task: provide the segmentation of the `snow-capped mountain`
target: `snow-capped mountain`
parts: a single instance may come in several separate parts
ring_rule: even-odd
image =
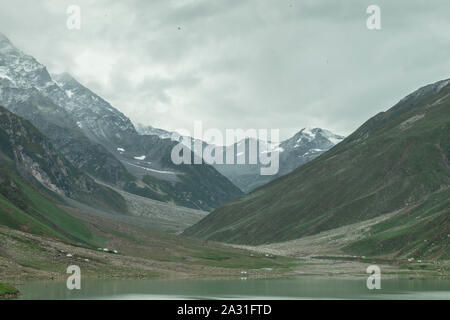
[[[61,100],[59,95],[50,94],[49,97],[59,104],[63,106],[74,118],[78,127],[89,137],[101,143],[110,144],[114,146],[120,141],[135,136],[137,133],[130,119],[103,99],[81,84],[67,73],[52,76],[59,88],[64,92],[65,96]]]
[[[296,150],[301,156],[304,149],[307,153],[311,149],[316,149],[320,150],[324,149],[328,149],[343,140],[345,137],[335,134],[327,130],[319,128],[304,128],[292,137],[282,142],[280,145],[283,149],[288,151],[292,151]]]
[[[345,137],[340,135],[335,134],[327,130],[320,128],[304,128],[292,137],[282,142],[279,146],[284,150],[280,155],[280,174],[283,175],[310,161],[325,152],[338,143],[342,141]]]
[[[127,191],[154,199],[173,202],[177,204],[204,210],[210,210],[235,197],[241,195],[241,191],[226,178],[207,164],[192,166],[177,166],[170,161],[171,150],[176,142],[153,135],[139,135],[130,120],[106,101],[84,86],[67,73],[52,77],[44,66],[35,59],[19,50],[4,36],[0,34],[0,105],[33,123],[72,164],[98,179],[122,188]]]
[[[197,150],[193,147],[195,142],[198,141],[203,145],[203,149],[210,144],[207,143],[199,139],[195,139],[190,136],[184,136],[174,131],[169,131],[151,126],[150,125],[136,124],[135,127],[138,133],[143,136],[148,135],[158,136],[161,139],[171,139],[172,141],[181,142],[190,148],[197,156],[202,157],[202,154],[197,152]]]
[[[312,160],[334,146],[346,137],[335,134],[327,130],[319,128],[304,128],[292,137],[278,144],[270,143],[261,140],[253,141],[258,147],[258,154],[264,153],[269,151],[273,152],[275,151],[279,152],[279,171],[277,175],[260,175],[261,164],[251,165],[248,164],[248,155],[251,138],[244,139],[233,145],[220,149],[216,149],[216,152],[221,153],[229,152],[230,149],[234,148],[235,160],[235,164],[228,164],[214,165],[216,169],[228,178],[245,192],[249,192],[258,187],[278,177],[288,173],[300,166]],[[239,158],[247,163],[246,165],[236,164]],[[245,144],[244,151],[237,151]]]
[[[0,82],[3,98],[8,97],[10,102],[19,101],[23,101],[39,92],[44,97],[48,98],[61,109],[70,110],[76,107],[71,101],[66,99],[66,94],[51,77],[45,66],[41,64],[33,57],[24,53],[12,45],[12,44],[6,36],[0,34]]]
[[[50,139],[57,150],[63,154],[72,164],[96,177],[109,183],[118,184],[123,178],[128,176],[124,166],[103,146],[88,138],[77,125],[77,122],[69,111],[76,108],[77,104],[68,97],[63,89],[52,79],[45,66],[39,63],[36,59],[13,46],[9,39],[0,33],[0,104],[16,114],[28,120]]]
[[[127,136],[136,134],[134,127],[130,120],[107,102],[87,88],[83,86],[67,73],[51,76],[45,67],[32,57],[15,48],[9,40],[4,35],[0,35],[0,83],[2,87],[10,88],[8,90],[18,89],[36,90],[55,104],[70,113],[78,127],[89,137],[98,142],[104,143],[113,138],[126,138]],[[23,98],[15,91],[11,100],[17,100]]]
[[[207,147],[212,148],[212,154],[223,159],[223,164],[212,164],[216,169],[230,180],[244,192],[249,192],[258,187],[278,177],[288,173],[300,166],[312,160],[328,150],[338,143],[342,141],[345,137],[321,128],[304,128],[292,137],[279,143],[273,143],[252,138],[246,138],[228,146],[214,146],[202,141],[203,151]],[[256,146],[258,153],[258,159],[260,159],[262,153],[279,152],[279,170],[278,174],[272,176],[268,175],[265,176],[260,174],[261,164],[249,165],[249,150],[251,145]],[[140,135],[152,135],[157,136],[163,139],[170,139],[181,142],[183,137],[176,133],[153,127],[137,124],[136,128]],[[225,164],[226,153],[234,152],[234,164]],[[194,139],[191,137],[191,145],[189,146],[194,153],[201,157],[202,155],[196,152],[193,147]]]
[[[2,84],[6,84],[11,87],[29,88],[33,87],[42,90],[49,86],[55,85],[45,67],[39,63],[32,57],[15,48],[7,37],[0,33],[0,81]]]

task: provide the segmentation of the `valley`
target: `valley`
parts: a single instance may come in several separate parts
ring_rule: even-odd
[[[341,227],[298,239],[289,241],[256,246],[240,245],[233,245],[233,247],[255,251],[264,254],[278,255],[301,259],[308,261],[328,261],[329,265],[318,266],[319,270],[323,268],[322,272],[328,271],[332,274],[345,274],[345,270],[350,274],[357,274],[359,268],[365,265],[373,264],[382,265],[383,274],[400,275],[411,277],[424,277],[433,276],[446,277],[450,276],[450,260],[446,259],[420,258],[413,258],[409,255],[405,255],[400,257],[395,254],[386,254],[376,255],[372,254],[364,255],[364,250],[357,254],[349,250],[355,243],[364,242],[367,234],[370,233],[371,229],[378,224],[385,223],[395,217],[401,215],[403,210],[399,210],[362,222]]]
[[[170,279],[174,280],[191,279],[213,280],[224,279],[241,279],[244,271],[247,279],[265,279],[303,277],[337,277],[366,278],[366,266],[375,263],[381,267],[384,278],[394,277],[417,278],[449,277],[450,267],[448,261],[435,262],[431,260],[408,262],[403,259],[375,258],[346,255],[341,252],[323,248],[319,239],[306,239],[292,243],[275,244],[267,247],[235,247],[212,242],[205,242],[176,237],[105,218],[101,218],[74,211],[74,216],[83,219],[100,240],[96,243],[102,247],[117,250],[118,254],[106,253],[96,248],[76,245],[0,226],[0,281],[15,285],[37,280],[63,280],[67,278],[66,269],[68,265],[75,264],[81,268],[83,279]]]
[[[450,250],[449,223],[450,213],[449,198],[450,172],[448,168],[448,160],[450,156],[450,80],[442,80],[416,90],[388,110],[379,113],[367,121],[348,137],[325,153],[287,174],[256,189],[243,197],[227,203],[188,229],[182,234],[192,237],[244,245],[263,245],[303,238],[338,228],[373,219],[400,210],[397,215],[375,225],[364,234],[365,238],[348,245],[346,249],[349,253],[371,256],[390,255],[400,258],[409,255],[416,258],[448,259]]]
[[[401,281],[412,279],[437,279],[450,277],[450,80],[442,80],[418,89],[388,109],[373,116],[347,137],[319,127],[305,127],[286,140],[276,143],[246,137],[228,146],[215,146],[199,140],[203,148],[209,148],[219,155],[234,154],[233,165],[204,163],[192,148],[186,152],[200,164],[174,164],[170,154],[179,141],[170,138],[171,132],[146,125],[134,125],[128,117],[68,73],[50,74],[44,65],[15,47],[9,39],[0,35],[0,282],[22,286],[36,280],[49,281],[60,285],[66,278],[68,265],[79,265],[83,277],[92,282],[117,280],[144,281],[163,280],[196,281],[295,279],[301,282],[310,278],[364,279],[367,266],[375,264],[381,268],[384,277]],[[261,165],[245,163],[251,144],[257,145],[257,156],[279,154],[279,172],[272,176],[261,175]],[[6,295],[13,291],[10,286],[2,286]]]

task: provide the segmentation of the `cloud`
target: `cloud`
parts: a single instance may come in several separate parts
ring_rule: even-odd
[[[447,16],[450,6],[449,1],[435,1],[431,7],[427,1],[377,1],[382,13],[382,31],[369,31],[366,27],[366,8],[373,2],[361,0],[335,1],[304,0],[268,1],[202,1],[198,0],[170,1],[44,1],[17,0],[14,4],[0,3],[0,30],[23,50],[33,55],[53,72],[68,71],[135,121],[171,130],[178,128],[192,129],[194,120],[203,120],[205,128],[281,128],[282,138],[286,138],[305,126],[320,126],[342,134],[349,134],[371,116],[388,108],[407,94],[421,86],[450,76],[450,62],[447,56],[450,51],[450,22]],[[66,9],[69,4],[79,4],[82,11],[82,30],[69,32],[66,27]]]

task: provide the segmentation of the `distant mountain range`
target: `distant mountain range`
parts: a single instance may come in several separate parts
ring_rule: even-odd
[[[228,146],[213,146],[214,150],[212,154],[219,154],[225,163],[225,154],[233,152],[234,156],[234,164],[212,164],[215,168],[243,191],[247,193],[258,187],[286,174],[317,157],[344,139],[345,137],[333,133],[327,130],[319,128],[304,128],[292,137],[288,139],[276,144],[248,137]],[[261,163],[255,164],[249,164],[250,145],[253,143],[256,146],[259,160],[261,153],[270,153],[276,150],[279,154],[279,170],[277,174],[273,175],[261,175]],[[175,132],[171,132],[149,126],[137,124],[137,131],[141,134],[156,135],[163,139],[173,139],[177,141],[181,141],[182,136]],[[211,145],[202,140],[203,150]],[[238,164],[240,159],[246,164]]]
[[[377,255],[383,254],[440,257],[449,258],[450,178],[450,78],[424,87],[406,97],[386,112],[382,112],[371,118],[343,141],[312,161],[236,200],[225,204],[185,231],[184,235],[212,240],[243,244],[260,244],[284,241],[315,234],[335,228],[363,221],[389,213],[396,213],[390,218],[373,226],[366,232],[365,237],[348,246],[347,250],[364,254]]]
[[[171,151],[176,142],[153,135],[140,135],[128,118],[100,97],[82,85],[67,73],[51,76],[45,67],[33,58],[17,49],[5,36],[0,34],[0,104],[12,112],[28,120],[50,139],[56,150],[66,157],[75,167],[104,182],[121,188],[129,192],[154,199],[173,203],[197,209],[210,210],[242,194],[241,190],[211,166],[206,164],[191,166],[183,165],[175,166],[170,159]]]
[[[245,139],[233,145],[221,148],[215,151],[224,154],[230,152],[230,149],[234,149],[235,163],[239,157],[245,157],[246,165],[241,165],[237,164],[231,165],[224,164],[214,165],[215,168],[246,193],[275,179],[290,172],[300,166],[312,160],[326,151],[345,138],[324,129],[318,128],[308,129],[304,128],[292,137],[278,144],[274,144],[259,140],[254,142],[258,149],[259,154],[269,151],[277,151],[279,155],[279,170],[277,174],[273,175],[261,175],[261,164],[251,165],[248,164],[248,157],[251,138]],[[239,152],[240,144],[246,144],[243,148],[244,152]]]

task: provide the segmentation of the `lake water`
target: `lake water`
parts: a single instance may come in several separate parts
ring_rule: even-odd
[[[450,300],[450,279],[381,279],[381,290],[368,290],[366,286],[366,278],[339,279],[335,278],[309,278],[303,277],[290,279],[252,280],[131,280],[108,280],[84,279],[81,283],[81,290],[68,290],[64,281],[31,282],[18,286],[23,295],[20,299],[150,299],[446,299]]]

